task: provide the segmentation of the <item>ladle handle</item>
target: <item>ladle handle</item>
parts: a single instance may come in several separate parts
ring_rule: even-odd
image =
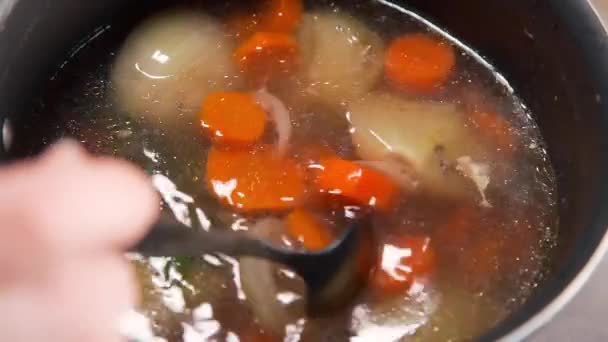
[[[228,229],[216,229],[208,231],[188,227],[168,216],[162,216],[142,240],[130,249],[133,252],[139,253],[145,256],[164,256],[168,257],[189,256],[200,256],[209,253],[222,253],[231,256],[253,256],[265,258],[271,258],[276,257],[270,247],[259,240],[248,237],[244,234],[234,232]]]

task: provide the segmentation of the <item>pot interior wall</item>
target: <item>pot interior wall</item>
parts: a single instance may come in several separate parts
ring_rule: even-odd
[[[448,1],[409,0],[406,5],[430,19],[480,52],[505,75],[534,114],[548,143],[550,155],[557,172],[560,196],[560,244],[552,266],[551,277],[519,312],[488,336],[492,338],[503,334],[526,320],[559,294],[587,262],[605,233],[608,210],[600,211],[608,202],[608,185],[600,176],[608,173],[605,155],[607,140],[608,122],[604,114],[608,100],[608,51],[603,30],[593,12],[581,1],[546,1],[534,0],[486,1],[476,0]],[[34,0],[18,2],[5,24],[0,24],[0,116],[9,117],[15,132],[15,144],[44,145],[36,140],[35,127],[21,127],[19,114],[37,92],[43,91],[45,82],[73,47],[96,27],[109,23],[119,12],[138,16],[143,15],[141,2],[113,0],[87,2],[60,0],[50,1]],[[3,161],[20,156],[3,153]],[[151,8],[163,2],[151,2]],[[3,12],[0,5],[0,21]]]

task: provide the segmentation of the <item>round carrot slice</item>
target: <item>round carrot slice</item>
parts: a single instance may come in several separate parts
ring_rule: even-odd
[[[266,31],[272,32],[293,33],[302,19],[303,6],[301,0],[267,0],[265,6],[260,13],[261,20],[260,20],[262,29]]]
[[[281,33],[265,32],[258,32],[247,40],[235,51],[234,58],[236,63],[249,80],[256,84],[272,80],[290,73],[297,67],[299,50],[297,42],[289,35]]]
[[[421,92],[429,92],[441,85],[448,79],[454,67],[456,62],[454,50],[450,45],[425,34],[408,34],[400,37],[394,40],[390,45],[386,54],[385,61],[385,74],[387,79],[396,87],[410,91]]]
[[[251,212],[271,210],[288,210],[300,205],[305,195],[305,177],[303,169],[291,159],[277,156],[272,146],[265,146],[259,149],[249,150],[225,150],[217,148],[212,148],[209,153],[207,163],[206,182],[211,192],[223,203],[237,210],[245,212]]]
[[[254,98],[250,94],[235,92],[216,92],[208,96],[204,101],[201,112],[199,116],[201,124],[211,138],[216,142],[224,144],[231,144],[242,145],[254,143],[260,139],[264,133],[267,121],[267,116],[264,110],[256,102]]]

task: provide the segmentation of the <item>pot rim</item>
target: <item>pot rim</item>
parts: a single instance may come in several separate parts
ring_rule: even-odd
[[[567,304],[571,302],[589,280],[591,276],[608,253],[608,232],[603,236],[599,245],[586,264],[564,290],[540,311],[530,318],[524,323],[512,330],[498,340],[502,341],[521,341],[531,336],[545,326],[550,323],[553,319]]]
[[[597,269],[599,265],[608,254],[608,225],[605,232],[596,248],[580,271],[576,275],[561,292],[538,312],[526,321],[497,339],[500,341],[521,341],[530,337],[547,325],[566,307],[583,288]],[[585,7],[584,11],[588,11],[589,17],[588,25],[595,25],[598,32],[602,31],[603,35],[602,40],[608,41],[608,17],[600,15],[599,11],[593,0],[586,0],[581,3],[581,8]]]
[[[563,310],[567,304],[571,302],[589,280],[600,264],[608,253],[608,226],[605,232],[595,250],[581,269],[561,292],[539,311],[523,323],[515,327],[497,339],[500,341],[521,341],[528,338],[551,322],[556,315]],[[603,36],[603,40],[608,41],[608,17],[602,17],[593,0],[585,0],[580,3],[581,7],[585,7],[584,11],[588,11],[589,19],[588,25],[597,25],[596,31],[602,30]],[[19,0],[0,0],[0,34],[4,29],[4,24],[13,12],[15,5],[19,3]],[[3,125],[3,120],[0,120],[0,131]],[[3,145],[0,141],[0,151]],[[4,136],[0,132],[0,137]]]

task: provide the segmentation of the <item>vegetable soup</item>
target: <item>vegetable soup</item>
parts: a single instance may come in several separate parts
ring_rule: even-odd
[[[162,198],[162,208],[193,229],[226,227],[293,249],[319,251],[338,239],[349,222],[372,214],[371,236],[357,257],[373,262],[371,270],[361,269],[368,282],[349,306],[311,318],[305,313],[306,295],[302,281],[290,270],[264,260],[208,254],[195,258],[148,258],[129,254],[141,285],[141,303],[126,322],[127,333],[136,341],[469,341],[490,329],[523,304],[543,278],[557,237],[556,188],[554,175],[538,129],[529,112],[500,73],[472,49],[420,16],[384,0],[344,2],[285,0],[265,0],[247,2],[181,2],[171,5],[154,2],[134,15],[99,28],[74,51],[49,82],[43,97],[36,100],[28,127],[48,143],[65,136],[74,137],[96,153],[127,159],[147,170]],[[33,154],[34,147],[25,143],[14,147]]]

